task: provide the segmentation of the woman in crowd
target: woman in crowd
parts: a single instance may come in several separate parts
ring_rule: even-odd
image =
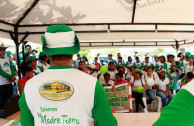
[[[163,106],[164,107],[169,104],[173,97],[171,93],[169,91],[169,79],[164,75],[166,75],[166,71],[167,70],[163,69],[159,71],[159,77],[160,78],[156,79],[156,91],[157,89],[156,95],[160,97],[161,97]],[[167,100],[168,97],[168,102]]]

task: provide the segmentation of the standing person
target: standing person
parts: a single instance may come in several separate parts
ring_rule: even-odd
[[[13,92],[12,82],[14,82],[16,80],[15,75],[14,67],[13,67],[12,63],[9,58],[5,56],[5,50],[9,47],[5,47],[3,43],[0,46],[0,109],[5,109],[6,107],[6,99],[10,97],[12,97],[12,90]]]
[[[136,57],[136,61],[137,62],[133,63],[133,66],[137,68],[137,69],[141,69],[141,65],[142,65],[140,61],[139,57]]]
[[[188,56],[188,63],[184,69],[184,72],[186,76],[187,74],[187,73],[191,71],[193,68],[193,62],[192,55],[188,55],[187,58]]]
[[[170,72],[171,76],[170,81],[169,88],[172,94],[173,94],[174,89],[176,92],[177,88],[177,83],[179,79],[179,73],[180,73],[176,65],[173,65],[171,69],[171,74]]]
[[[40,52],[39,57],[39,61],[40,61],[37,66],[43,67],[42,68],[42,72],[43,72],[49,68],[50,66],[48,63],[47,65],[48,57],[44,52]]]
[[[105,65],[103,57],[100,61],[100,66]]]
[[[130,71],[130,67],[134,65],[133,64],[131,56],[128,56],[128,61],[126,63],[127,73],[131,72]]]
[[[82,62],[83,60],[88,67],[89,64],[88,60],[86,56],[82,56]]]
[[[112,58],[112,54],[108,54],[108,60],[106,61],[107,67],[109,63],[112,62],[116,65],[116,61]]]
[[[90,73],[87,66],[84,61],[80,61],[79,63],[79,67],[78,70],[82,71],[88,74]]]
[[[18,80],[18,87],[20,95],[21,95],[25,85],[27,81],[33,77],[33,68],[28,66],[26,63],[23,63],[21,66],[21,71],[23,76],[21,76],[23,77]]]
[[[125,66],[125,62],[123,61],[122,57],[119,57],[117,62],[116,64],[117,68],[119,66]]]
[[[13,58],[13,53],[10,51],[6,51],[5,53],[6,55],[10,60],[11,62]]]
[[[153,66],[149,61],[149,57],[147,56],[146,55],[145,60],[143,63],[142,61],[141,68],[144,68],[145,64],[147,67],[152,67]]]
[[[35,49],[34,49],[32,50],[31,51],[31,56],[37,56],[35,55],[39,52]]]
[[[81,57],[79,53],[77,55],[77,59],[74,61],[76,68],[79,68],[79,62],[81,61]]]
[[[156,63],[156,72],[157,72],[162,68],[164,68],[165,60],[165,55],[164,57],[163,55],[159,57],[160,61]]]
[[[25,45],[25,51],[27,51],[31,52],[31,48],[32,50],[31,45]]]
[[[21,97],[19,103],[21,114],[21,124],[25,126],[30,126],[37,125],[35,126],[57,125],[64,125],[85,126],[89,126],[94,125],[94,120],[96,120],[97,126],[117,126],[117,122],[112,113],[107,96],[104,89],[97,79],[87,74],[72,67],[72,60],[73,54],[77,54],[80,50],[80,46],[79,41],[75,33],[72,29],[65,25],[51,25],[47,30],[44,36],[42,36],[43,51],[46,55],[50,56],[50,60],[51,66],[48,70],[34,77],[27,82]],[[57,37],[57,43],[54,42],[56,41],[55,37]],[[52,119],[56,121],[48,121]],[[48,109],[51,111],[44,111]]]
[[[100,64],[98,62],[98,57],[95,57],[94,60],[94,65],[96,66],[96,70],[97,72],[100,68]]]
[[[171,54],[167,55],[167,57],[168,61],[166,63],[165,61],[164,68],[166,70],[166,74],[167,74],[169,78],[170,76],[170,72],[173,64],[174,66],[175,64],[174,59],[174,55],[172,54]]]
[[[42,67],[38,66],[37,65],[37,61],[38,59],[34,56],[30,56],[28,60],[29,66],[33,68],[33,70],[34,76],[35,76],[39,74],[43,71]]]
[[[121,53],[117,53],[116,65],[117,64],[119,64],[119,62],[122,62],[122,64],[125,63],[123,59],[121,60],[123,61],[119,61],[119,59],[121,56],[122,58]]]
[[[169,80],[166,76],[165,78],[166,71],[167,70],[163,69],[162,70],[161,69],[159,73],[159,77],[160,78],[156,79],[156,91],[157,89],[156,95],[160,97],[161,97],[162,101],[163,107],[167,106],[169,104],[173,97],[171,93],[169,91]],[[168,102],[167,100],[168,97]]]
[[[159,61],[159,59],[157,55],[154,55],[154,61],[153,59],[152,63],[155,68],[156,65]]]
[[[144,110],[144,112],[148,112],[147,109],[144,104],[142,98],[143,98],[143,94],[146,90],[146,87],[144,79],[142,79],[141,72],[141,70],[140,69],[136,69],[135,71],[135,75],[133,79],[130,80],[130,84],[132,85],[132,95],[135,99],[136,105],[136,112],[140,111],[139,110],[139,104],[141,105]],[[144,90],[143,88],[141,93],[139,93],[137,91],[137,87],[139,86],[143,86]]]

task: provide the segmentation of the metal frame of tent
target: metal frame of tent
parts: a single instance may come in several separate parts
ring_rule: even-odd
[[[74,31],[77,33],[113,33],[118,32],[116,33],[129,32],[143,32],[154,33],[156,32],[161,33],[170,32],[193,33],[194,31],[188,30],[158,30],[158,26],[171,25],[175,25],[184,26],[182,25],[189,26],[194,26],[194,23],[134,23],[135,17],[136,6],[137,0],[134,0],[133,10],[131,23],[83,23],[67,24],[65,25],[72,26],[88,26],[92,25],[96,26],[99,25],[103,25],[107,26],[107,30],[95,30]],[[1,28],[0,29],[1,32],[8,33],[13,41],[14,41],[16,47],[17,59],[20,59],[19,58],[19,48],[20,44],[22,44],[22,48],[23,54],[24,56],[24,47],[27,42],[25,41],[28,36],[34,34],[44,34],[44,31],[39,31],[27,32],[29,31],[23,32],[19,32],[18,29],[22,27],[43,27],[53,25],[51,24],[38,24],[26,25],[22,25],[20,24],[23,20],[31,11],[37,4],[40,0],[34,0],[34,1],[30,7],[26,10],[21,18],[14,24],[0,20],[0,23],[3,24],[8,25],[14,28],[14,31],[12,31]],[[128,41],[122,40],[124,41],[110,42],[96,42],[98,41],[92,42],[79,42],[82,44],[81,47],[105,47],[124,46],[171,46],[177,50],[178,51],[180,45],[182,45],[194,43],[194,40],[190,42],[188,42],[185,40],[164,41],[129,41]],[[155,29],[153,30],[110,30],[110,27],[116,25],[151,25],[155,27]],[[22,39],[20,41],[19,39],[19,35],[24,35]],[[18,68],[20,68],[20,64],[18,60],[17,61]],[[103,45],[94,45],[97,43],[103,43]],[[150,43],[149,45],[145,45],[145,42],[149,42]],[[18,73],[20,73],[20,69],[18,69]],[[166,43],[164,44],[160,44],[158,43]],[[20,77],[20,74],[17,75]]]

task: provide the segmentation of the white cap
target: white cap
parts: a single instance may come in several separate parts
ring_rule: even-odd
[[[97,67],[93,64],[89,64],[88,67],[92,69],[95,69]]]

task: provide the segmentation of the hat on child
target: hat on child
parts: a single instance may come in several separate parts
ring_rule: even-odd
[[[176,57],[172,54],[168,54],[167,56],[167,60],[170,56],[173,56],[173,58]]]
[[[45,54],[49,56],[54,55],[70,55],[77,54],[80,50],[80,44],[76,34],[75,33],[71,28],[65,25],[52,25],[48,27],[44,35],[41,36],[42,44],[42,49]]]
[[[29,61],[38,60],[35,56],[30,56],[28,59],[28,63]]]
[[[141,70],[139,69],[135,69],[135,73],[141,73]]]
[[[96,70],[96,66],[93,64],[89,64],[88,67],[94,70],[95,68]]]

